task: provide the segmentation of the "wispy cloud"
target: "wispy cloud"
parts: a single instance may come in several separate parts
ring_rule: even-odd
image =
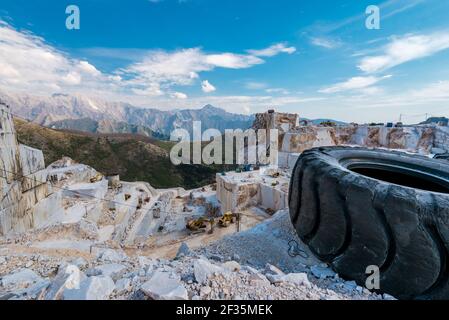
[[[310,40],[310,41],[312,45],[328,49],[333,49],[337,48],[341,46],[341,42],[340,41],[328,38],[320,37],[312,37]]]
[[[360,12],[359,14],[351,16],[345,19],[337,21],[331,22],[317,22],[312,25],[307,27],[304,31],[311,32],[315,34],[328,34],[357,23],[362,23],[366,18],[365,12]],[[425,2],[427,0],[388,0],[379,4],[382,14],[382,22],[390,18],[414,8],[419,5]]]
[[[254,56],[259,57],[272,57],[282,53],[291,54],[295,53],[297,49],[293,46],[289,46],[285,43],[278,43],[280,44],[275,44],[267,48],[258,50],[248,50],[248,53]]]
[[[179,92],[175,92],[171,94],[172,97],[176,99],[180,99],[183,100],[188,98],[188,96],[184,93]]]
[[[263,82],[249,81],[250,82],[246,82],[244,86],[245,86],[246,89],[253,90],[259,90],[266,89],[268,86],[269,85]]]
[[[365,89],[374,85],[381,81],[386,79],[391,78],[391,74],[386,76],[380,77],[369,76],[367,77],[353,77],[346,81],[338,83],[329,87],[320,90],[319,93],[336,93],[361,89]],[[370,91],[365,91],[368,92]]]
[[[429,56],[449,48],[449,32],[445,31],[424,35],[408,35],[401,37],[394,37],[388,45],[384,47],[380,55],[364,57],[360,62],[359,69],[367,73],[372,73],[386,70],[404,63]]]

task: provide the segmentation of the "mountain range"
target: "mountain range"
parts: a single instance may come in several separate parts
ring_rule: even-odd
[[[19,142],[26,145],[42,150],[47,165],[66,156],[71,158],[80,163],[87,164],[105,174],[119,174],[123,181],[145,181],[157,188],[166,188],[183,187],[187,189],[197,188],[214,182],[216,173],[235,169],[235,166],[203,165],[184,165],[176,166],[171,163],[169,154],[174,142],[158,140],[140,135],[119,133],[113,134],[103,134],[64,130],[55,130],[15,117],[14,122]]]
[[[54,94],[47,97],[36,96],[20,93],[0,92],[0,99],[11,107],[12,112],[16,115],[40,125],[56,129],[67,129],[85,131],[97,133],[137,133],[158,138],[169,136],[174,129],[185,129],[191,132],[193,121],[201,121],[203,131],[212,128],[219,129],[222,133],[226,129],[245,129],[250,128],[254,120],[254,116],[229,113],[222,109],[207,105],[200,109],[191,109],[164,111],[157,109],[136,107],[128,103],[120,102],[112,102],[80,95]]]

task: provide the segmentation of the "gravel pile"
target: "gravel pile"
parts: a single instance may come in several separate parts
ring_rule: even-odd
[[[291,226],[287,210],[281,212],[250,230],[228,236],[211,245],[195,251],[191,250],[186,243],[181,244],[176,258],[172,260],[154,259],[142,256],[131,257],[115,246],[103,247],[92,247],[89,253],[73,250],[54,250],[51,255],[34,251],[32,239],[43,238],[42,233],[25,236],[18,241],[4,241],[0,248],[0,299],[49,300],[125,300],[129,299],[178,300],[206,300],[211,299],[234,300],[276,300],[280,299],[301,300],[367,300],[394,299],[389,296],[372,293],[353,282],[344,281],[325,264],[320,264],[296,236]],[[45,231],[47,236],[54,234],[55,228]],[[68,233],[65,229],[59,231]]]

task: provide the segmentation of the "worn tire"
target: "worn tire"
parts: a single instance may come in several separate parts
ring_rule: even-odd
[[[317,257],[328,263],[344,278],[355,280],[364,287],[367,277],[366,270],[368,266],[378,266],[380,270],[380,290],[401,299],[449,299],[449,164],[445,161],[432,159],[400,152],[362,148],[340,147],[328,147],[309,150],[303,153],[295,166],[290,184],[289,201],[291,219],[299,236]],[[377,176],[380,172],[382,179]]]

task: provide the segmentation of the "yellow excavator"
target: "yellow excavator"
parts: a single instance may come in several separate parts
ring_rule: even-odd
[[[238,215],[234,213],[230,212],[227,212],[219,219],[218,224],[221,227],[225,228],[229,226],[230,224],[234,224],[238,219]]]
[[[210,228],[209,232],[212,233],[215,222],[213,218],[209,219],[207,219],[203,217],[200,218],[191,220],[190,219],[187,223],[186,228],[191,231],[192,234],[202,233],[206,232],[206,230],[209,223],[210,227]]]

